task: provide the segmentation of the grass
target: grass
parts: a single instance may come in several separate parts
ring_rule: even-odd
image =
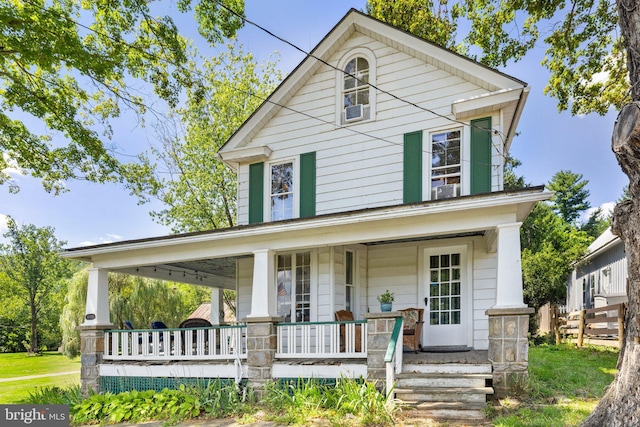
[[[71,360],[65,356],[54,352],[46,352],[38,356],[30,356],[26,353],[12,353],[0,354],[0,379],[13,378],[35,375],[43,375],[74,371],[78,372],[70,375],[51,376],[29,379],[0,382],[0,404],[6,404],[23,403],[38,387],[58,387],[65,388],[79,384],[80,374],[80,362],[79,358]]]
[[[72,360],[61,354],[56,352],[45,352],[40,355],[30,356],[26,353],[8,353],[0,354],[0,379],[25,376],[46,374],[71,371],[75,370],[80,371],[80,359],[76,358]]]
[[[590,346],[579,349],[571,345],[552,346],[544,345],[529,348],[529,395],[525,400],[514,397],[503,399],[488,408],[492,424],[498,427],[523,426],[579,426],[593,410],[604,393],[606,388],[614,379],[618,354],[617,350],[601,347]]]

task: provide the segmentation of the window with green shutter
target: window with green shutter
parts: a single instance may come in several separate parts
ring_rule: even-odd
[[[310,217],[316,215],[316,152],[311,152],[309,153],[301,154],[300,159],[300,217]]]
[[[472,120],[470,132],[471,148],[470,183],[470,193],[475,194],[491,192],[491,170],[492,142],[491,117],[487,117],[480,119]]]
[[[404,135],[404,150],[403,173],[403,203],[409,203],[422,201],[422,131],[416,131]]]
[[[249,224],[251,224],[263,222],[264,202],[264,163],[256,163],[249,165]]]

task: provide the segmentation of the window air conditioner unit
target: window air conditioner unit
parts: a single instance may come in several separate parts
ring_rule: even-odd
[[[359,105],[349,106],[345,108],[345,122],[348,122],[355,121],[363,119],[364,114],[364,109],[362,104],[357,104]]]
[[[435,187],[435,199],[438,200],[452,198],[457,196],[457,192],[458,184],[450,184],[446,185]]]

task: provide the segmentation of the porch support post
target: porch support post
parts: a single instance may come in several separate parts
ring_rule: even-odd
[[[104,331],[115,327],[110,323],[108,289],[108,270],[92,268],[89,271],[86,307],[84,323],[77,327],[80,333],[81,345],[81,391],[84,396],[88,396],[91,390],[96,393],[100,393],[100,381],[99,366],[102,362],[104,351]]]
[[[520,231],[521,222],[497,225],[497,276],[496,305],[492,308],[509,308],[516,307],[521,308],[526,307],[523,301],[523,288],[521,262]]]
[[[111,325],[110,319],[109,308],[108,279],[108,270],[93,268],[88,270],[88,287],[86,303],[85,318],[82,326],[99,325]]]
[[[247,318],[267,318],[276,317],[276,297],[275,274],[275,255],[273,250],[264,249],[262,250],[254,251],[254,257],[253,276],[252,291],[251,312]]]
[[[224,322],[224,298],[223,296],[224,290],[220,288],[212,288],[211,293],[211,300],[210,321],[212,325],[219,325]]]

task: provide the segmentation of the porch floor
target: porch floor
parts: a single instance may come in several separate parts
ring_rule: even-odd
[[[448,353],[442,352],[443,353],[420,352],[416,354],[412,351],[407,351],[403,352],[403,363],[406,364],[462,364],[482,364],[489,363],[488,358],[488,351],[484,350],[469,350],[471,351],[452,352]]]

